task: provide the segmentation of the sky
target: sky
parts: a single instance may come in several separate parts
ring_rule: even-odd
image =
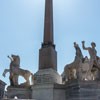
[[[32,73],[36,73],[38,69],[39,50],[41,47],[41,43],[43,42],[44,22],[44,14],[45,0],[0,0],[0,79],[7,83],[9,86],[9,72],[6,77],[6,78],[2,77],[2,72],[3,74],[4,69],[9,68],[9,67],[10,62],[7,56],[12,54],[19,55],[21,60],[21,68],[26,69],[32,72]],[[89,56],[88,52],[83,50],[82,48],[81,41],[86,41],[86,46],[90,46],[91,42],[93,41],[97,44],[96,49],[99,57],[100,55],[100,38],[99,40],[100,34],[100,0],[54,0],[53,2],[53,6],[54,30],[54,42],[56,46],[57,56],[57,62],[58,72],[60,75],[63,71],[65,65],[70,63],[74,60],[75,54],[75,50],[73,46],[73,42],[77,42],[79,45],[81,49],[84,56]],[[22,77],[20,77],[20,82],[24,81]]]

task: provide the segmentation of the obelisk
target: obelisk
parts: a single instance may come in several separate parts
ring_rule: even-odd
[[[59,95],[57,94],[59,93],[55,92],[55,87],[54,89],[55,84],[60,84],[62,83],[62,79],[58,72],[57,71],[57,53],[55,49],[53,33],[53,0],[45,0],[45,10],[44,27],[44,31],[43,42],[40,50],[39,51],[39,69],[34,75],[34,85],[32,89],[32,98],[36,98],[34,99],[39,100],[58,100],[59,97],[56,99],[56,95],[55,94]]]
[[[43,40],[44,43],[42,44],[48,44],[49,43],[53,44],[54,40],[53,42],[53,4],[52,0],[46,0],[45,9],[45,13],[44,26],[44,42]]]
[[[42,69],[47,69],[51,68],[55,70],[57,70],[57,53],[55,49],[53,33],[53,1],[51,0],[45,0],[45,11],[44,26],[44,36],[42,46],[40,50],[39,51],[39,70]]]

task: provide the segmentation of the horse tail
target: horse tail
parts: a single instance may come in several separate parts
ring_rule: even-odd
[[[31,74],[31,82],[33,86],[34,84],[34,76],[32,72]]]

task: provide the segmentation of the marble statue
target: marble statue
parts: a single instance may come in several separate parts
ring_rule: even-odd
[[[100,59],[97,55],[97,52],[95,48],[96,46],[96,45],[93,41],[91,44],[92,47],[85,47],[85,41],[82,41],[82,45],[83,49],[88,51],[90,56],[90,57],[89,59],[86,55],[84,58],[80,48],[76,42],[74,42],[74,47],[76,51],[75,59],[74,60],[71,64],[67,64],[64,69],[64,71],[62,75],[64,81],[67,80],[67,81],[75,79],[83,80],[87,81],[91,80],[95,80],[99,79],[100,81]]]
[[[83,61],[80,65],[79,71],[80,69],[80,79],[83,80],[94,80],[95,78],[94,79],[94,75],[91,71],[91,73],[88,73],[90,69],[89,61],[90,61],[87,56],[84,58],[84,63]]]
[[[30,78],[30,75],[32,79],[31,80],[33,81],[32,84],[34,81],[34,76],[33,75],[30,71],[26,70],[20,68],[20,57],[15,55],[12,55],[10,58],[9,56],[7,57],[11,60],[10,67],[9,69],[5,69],[3,73],[4,78],[7,72],[11,73],[10,74],[9,78],[10,80],[10,86],[19,86],[18,81],[18,76],[22,76],[26,81],[25,83],[20,84],[20,86],[29,86],[30,84],[29,76]]]
[[[91,74],[93,72],[91,72],[93,68],[93,66],[97,68],[99,71],[100,69],[99,65],[100,67],[99,61],[99,57],[97,56],[97,52],[95,48],[96,46],[97,45],[93,42],[91,43],[91,47],[85,47],[85,41],[82,41],[82,45],[83,49],[88,51],[90,56],[89,63],[89,69],[87,73],[87,74]]]
[[[76,53],[74,61],[70,64],[66,65],[64,69],[64,77],[68,77],[67,78],[67,81],[68,80],[77,79],[79,76],[79,71],[78,70],[80,66],[80,62],[81,63],[83,59],[83,55],[79,46],[75,41],[74,43],[74,47],[76,51],[75,55]],[[65,79],[66,79],[66,78],[63,78]]]
[[[93,64],[97,64],[95,65],[99,66],[98,62],[98,58],[96,48],[95,50],[96,45],[93,41],[91,44],[91,47],[85,47],[85,41],[82,41],[82,45],[83,49],[88,51],[90,56],[90,68],[92,69]]]
[[[10,69],[9,67],[10,71],[11,69],[9,78],[10,80],[10,84],[11,86],[18,85],[18,75],[16,74],[17,75],[13,74],[13,69],[14,67],[19,68],[20,66],[20,57],[17,55],[11,55],[11,58],[9,55],[8,58],[9,58],[11,62],[10,63]],[[14,76],[14,80],[13,78]]]

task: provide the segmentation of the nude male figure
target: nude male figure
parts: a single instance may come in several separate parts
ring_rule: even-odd
[[[85,41],[82,41],[82,45],[83,49],[88,51],[90,56],[90,69],[92,69],[93,65],[93,64],[97,64],[95,65],[99,67],[98,64],[97,57],[97,53],[96,48],[95,50],[96,45],[93,41],[91,44],[91,47],[85,47]]]

